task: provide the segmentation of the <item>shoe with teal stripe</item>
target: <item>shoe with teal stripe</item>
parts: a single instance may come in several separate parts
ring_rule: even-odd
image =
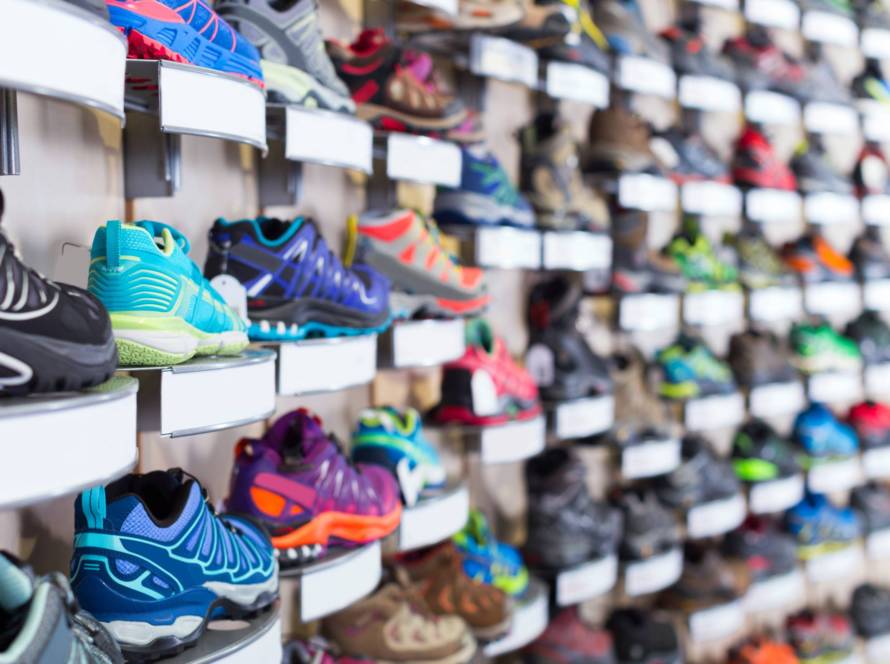
[[[71,571],[71,586],[80,604],[108,629],[120,645],[129,661],[156,659],[195,644],[211,619],[243,619],[271,606],[278,597],[278,569],[270,539],[262,527],[244,517],[216,514],[199,483],[181,470],[169,470],[125,477],[105,487],[94,488],[80,494],[75,501],[75,535]]]
[[[236,355],[248,345],[246,325],[203,276],[200,270],[188,256],[189,242],[180,232],[165,223],[142,221],[132,224],[110,221],[97,230],[92,244],[89,289],[103,304],[110,314],[121,366],[165,366],[186,361],[197,355]]]
[[[518,551],[513,547],[496,540],[483,513],[477,509],[472,509],[465,527],[452,538],[463,559],[463,568],[467,575],[479,582],[490,584],[513,597],[523,596],[529,586],[529,573]]]

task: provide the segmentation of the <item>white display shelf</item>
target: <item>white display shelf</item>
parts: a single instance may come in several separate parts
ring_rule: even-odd
[[[468,488],[464,483],[444,490],[440,495],[420,500],[412,506],[404,508],[399,529],[395,535],[398,551],[409,551],[432,545],[447,539],[462,529],[467,522],[470,505]]]
[[[790,572],[767,579],[750,585],[744,599],[744,605],[747,612],[768,612],[796,606],[806,599],[806,588],[804,575],[798,568]]]
[[[546,421],[542,414],[531,419],[515,421],[503,424],[480,427],[447,426],[439,427],[433,424],[426,425],[425,429],[438,435],[444,439],[459,444],[466,452],[479,453],[483,464],[511,463],[529,458],[543,451],[546,445]]]
[[[808,313],[816,314],[855,317],[862,309],[861,289],[858,283],[850,282],[827,282],[804,285],[804,305]]]
[[[411,0],[412,4],[420,5],[436,9],[447,14],[456,15],[458,11],[459,4],[458,0]]]
[[[459,186],[461,180],[462,154],[460,148],[455,143],[401,133],[391,133],[387,139],[386,148],[387,176],[391,179],[453,187]]]
[[[865,538],[865,549],[867,557],[872,560],[887,560],[890,556],[890,528],[885,528],[867,534]]]
[[[520,83],[531,89],[536,89],[538,82],[538,56],[534,49],[504,38],[474,32],[470,41],[470,71],[476,75],[511,82]]]
[[[777,287],[779,286],[749,291],[748,302],[748,315],[754,321],[770,323],[785,320],[797,320],[803,316],[803,295],[801,289],[795,286]]]
[[[872,58],[883,59],[890,58],[890,30],[872,27],[865,27],[861,30],[860,37],[860,44],[863,55],[867,58]]]
[[[697,644],[706,643],[725,638],[737,633],[744,626],[745,620],[744,604],[741,600],[731,602],[710,607],[693,612],[688,617],[688,624],[690,641]]]
[[[799,102],[792,97],[768,90],[752,90],[746,95],[744,104],[746,118],[752,122],[788,126],[794,126],[799,124],[801,119],[801,111]]]
[[[206,433],[240,426],[267,418],[274,414],[276,401],[275,372],[276,355],[273,351],[248,349],[238,356],[199,358],[171,367],[127,369],[139,381],[138,408],[138,426],[140,431],[160,432],[162,436],[179,437]]]
[[[626,480],[634,480],[659,476],[674,470],[681,463],[681,441],[673,437],[660,440],[650,440],[639,444],[627,446],[620,450],[620,465],[622,478]]]
[[[828,403],[850,403],[861,400],[863,393],[862,377],[861,372],[850,371],[846,372],[822,372],[810,375],[807,381],[808,393],[810,400]]]
[[[137,380],[125,377],[115,377],[99,387],[78,393],[3,399],[0,403],[0,440],[15,446],[15,462],[0,463],[0,510],[38,502],[104,483],[128,472],[137,460],[136,436]]]
[[[655,60],[644,57],[632,55],[624,55],[619,57],[617,64],[617,84],[622,88],[629,91],[671,99],[676,97],[676,75],[671,67]]]
[[[374,378],[377,368],[377,334],[324,339],[313,339],[270,346],[276,350],[278,358],[277,367],[277,377],[278,395],[290,396],[334,391],[368,383]]]
[[[755,514],[768,514],[781,512],[794,506],[804,497],[804,477],[800,473],[788,477],[754,483],[749,486],[748,495],[748,505],[751,512]]]
[[[527,593],[515,603],[510,631],[507,635],[496,641],[486,644],[483,648],[484,655],[489,658],[498,657],[520,649],[535,640],[546,628],[549,620],[548,603],[548,587],[537,579],[531,578]]]
[[[572,568],[559,571],[555,577],[555,595],[557,605],[563,607],[576,605],[607,593],[611,591],[618,579],[618,561],[616,556],[611,555],[586,562]]]
[[[209,624],[205,632],[194,647],[187,649],[175,657],[164,660],[170,664],[243,664],[247,662],[280,662],[282,655],[282,626],[277,603],[273,608],[245,621],[214,621]]]
[[[266,151],[266,116],[265,95],[259,87],[241,77],[206,68],[163,60],[128,60],[126,70],[127,83],[125,101],[128,109],[158,114],[161,132],[217,138],[250,145]]]
[[[733,185],[710,181],[695,181],[685,183],[681,189],[681,205],[684,211],[691,213],[712,216],[721,216],[736,217],[740,215],[742,210],[742,198],[741,191]]]
[[[299,584],[297,595],[299,602],[299,620],[304,623],[317,620],[351,605],[369,594],[377,587],[382,575],[381,546],[379,540],[356,549],[338,551],[330,554],[322,560],[305,565],[281,569],[280,576],[284,579],[297,579]]]
[[[119,31],[96,15],[60,0],[0,0],[0,87],[37,94],[101,110],[120,118],[124,117],[124,76],[127,48],[126,43]]]
[[[844,548],[817,556],[806,561],[805,567],[808,580],[815,583],[831,582],[835,580],[853,575],[855,571],[863,569],[865,563],[865,559],[862,547],[857,544],[850,544]]]
[[[863,483],[864,479],[860,459],[858,455],[847,458],[817,463],[810,468],[807,475],[807,485],[810,490],[817,493],[830,493],[847,491]]]
[[[542,253],[541,268],[549,270],[560,270],[585,272],[592,270],[609,270],[612,262],[612,240],[607,234],[578,231],[556,232],[551,231],[542,233]]]
[[[864,99],[857,102],[862,118],[862,129],[863,135],[866,139],[876,141],[885,141],[890,140],[890,110],[884,102],[868,99]]]
[[[879,401],[886,400],[890,392],[890,363],[884,363],[865,367],[864,374],[863,373],[866,394],[871,398]]]
[[[461,357],[465,351],[465,321],[461,319],[447,320],[395,321],[389,330],[379,337],[378,350],[378,362],[380,366],[399,369],[419,367],[434,367]]]
[[[879,226],[890,224],[890,195],[871,195],[863,198],[861,208],[863,221],[867,224]],[[890,122],[890,116],[887,121]]]
[[[745,416],[745,406],[744,399],[739,392],[697,398],[686,401],[684,409],[684,418],[686,427],[691,431],[703,431],[736,426],[742,422]]]
[[[686,294],[683,298],[683,318],[685,323],[693,325],[704,326],[724,325],[737,323],[744,320],[744,298],[741,291],[708,290],[701,292]]]
[[[858,134],[860,130],[859,116],[855,108],[847,105],[823,102],[811,102],[805,105],[803,119],[805,129],[811,133],[834,134],[853,136]]]
[[[373,129],[369,124],[350,115],[319,109],[271,104],[267,108],[268,136],[283,139],[285,157],[293,161],[306,162],[351,169],[371,174],[373,158]]]
[[[890,279],[875,279],[866,281],[862,285],[862,290],[864,308],[879,311],[885,311],[890,310]]]
[[[557,439],[564,440],[584,438],[604,432],[612,426],[614,419],[614,399],[610,394],[599,397],[591,397],[556,403],[548,405],[550,429]]]
[[[800,220],[802,213],[802,200],[799,194],[794,191],[758,188],[749,190],[745,197],[746,216],[752,221],[763,223],[792,223]]]
[[[650,331],[676,328],[679,324],[679,296],[672,294],[634,294],[621,296],[619,303],[619,312],[618,321],[620,329],[627,331]]]
[[[737,112],[741,107],[742,101],[741,92],[735,83],[719,78],[708,76],[684,75],[679,78],[678,89],[678,101],[682,107],[709,112]]]
[[[442,229],[456,238],[461,242],[461,255],[468,262],[482,267],[500,269],[526,269],[535,270],[541,268],[542,250],[542,234],[536,230],[518,228],[507,226],[474,226],[450,225]]]
[[[655,593],[672,585],[681,577],[683,566],[683,554],[681,549],[676,548],[642,561],[628,563],[623,566],[624,591],[627,596],[633,597]]]
[[[678,192],[676,184],[669,179],[644,173],[631,173],[621,175],[618,180],[618,195],[619,203],[623,208],[637,209],[649,212],[660,211],[672,211],[676,209],[678,201]]]
[[[861,454],[861,460],[864,476],[869,479],[878,479],[878,480],[890,478],[890,447],[879,447],[863,450]]]
[[[859,37],[859,30],[853,19],[830,12],[812,10],[804,13],[801,22],[801,33],[807,40],[854,48],[858,45]]]
[[[767,384],[754,387],[748,392],[748,409],[751,415],[755,417],[767,418],[798,413],[804,406],[806,399],[803,383],[795,380],[787,382]]]
[[[582,65],[565,62],[552,61],[547,63],[544,86],[547,93],[551,98],[570,100],[589,104],[597,108],[608,108],[610,96],[608,78],[600,72]]]
[[[686,528],[687,536],[692,539],[699,539],[713,537],[720,535],[734,529],[744,521],[747,511],[745,499],[741,493],[727,498],[697,505],[688,510],[686,517]]]
[[[793,0],[745,0],[744,7],[744,16],[750,22],[792,31],[797,30],[800,19],[800,8]]]
[[[839,194],[831,192],[820,192],[806,195],[804,199],[804,216],[809,223],[821,225],[846,224],[854,224],[860,221],[860,205],[858,199],[848,194]]]

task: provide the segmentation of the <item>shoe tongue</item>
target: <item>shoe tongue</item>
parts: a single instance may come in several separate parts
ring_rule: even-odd
[[[484,319],[476,319],[468,322],[466,326],[466,341],[468,346],[474,346],[482,348],[489,354],[493,352],[494,348],[494,336],[490,326]]]
[[[190,244],[186,236],[170,225],[155,221],[143,220],[135,222],[135,225],[147,231],[152,237],[160,249],[164,250],[172,244],[178,245],[184,254],[188,254],[190,250]]]
[[[309,454],[316,446],[328,442],[322,428],[320,419],[309,411],[305,409],[298,409],[279,418],[263,439],[274,448],[286,459],[292,460],[301,459]]]

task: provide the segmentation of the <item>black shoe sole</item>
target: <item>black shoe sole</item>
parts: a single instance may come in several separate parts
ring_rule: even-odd
[[[384,326],[391,316],[388,308],[379,314],[368,315],[350,307],[314,298],[300,298],[273,306],[260,308],[256,307],[249,307],[248,314],[253,323],[267,321],[274,327],[276,323],[282,322],[289,326],[293,324],[301,326],[311,323],[321,324],[326,326],[361,329],[374,329]]]

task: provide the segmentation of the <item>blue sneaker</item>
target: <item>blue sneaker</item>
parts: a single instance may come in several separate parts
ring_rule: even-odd
[[[855,431],[848,425],[839,421],[827,407],[818,403],[812,403],[808,408],[797,415],[793,428],[793,438],[803,451],[802,463],[806,469],[818,463],[854,456],[858,451],[859,446]]]
[[[356,265],[347,269],[331,251],[311,219],[300,217],[290,221],[261,217],[256,219],[236,221],[217,220],[210,232],[210,246],[204,272],[209,279],[225,273],[238,280],[247,289],[250,339],[261,341],[293,341],[315,336],[326,337],[359,335],[384,331],[390,325],[389,282],[376,271],[366,265]]]
[[[125,477],[107,486],[84,491],[75,501],[75,533],[71,572],[72,587],[79,603],[111,632],[129,659],[156,658],[195,644],[211,619],[242,618],[270,606],[278,597],[278,567],[269,538],[261,528],[245,518],[216,514],[199,483],[178,469]]]
[[[529,585],[528,571],[517,549],[495,539],[482,512],[477,509],[471,509],[465,528],[452,538],[463,559],[463,567],[466,574],[476,581],[492,585],[513,597],[523,596]]]
[[[785,524],[788,531],[797,539],[798,557],[804,561],[823,554],[842,549],[854,542],[861,534],[861,525],[853,509],[835,507],[824,495],[808,492],[803,499],[785,514]]]
[[[111,221],[97,230],[93,240],[88,288],[101,302],[110,314],[121,366],[164,366],[181,363],[197,355],[236,355],[249,344],[244,322],[203,277],[200,270],[188,256],[189,243],[185,236],[166,224],[149,221],[123,224],[119,221]]]
[[[462,148],[462,162],[461,183],[457,189],[438,188],[433,215],[439,224],[492,225],[501,224],[528,228],[535,224],[535,214],[530,204],[511,182],[508,175],[496,158],[486,148],[475,146]]]

